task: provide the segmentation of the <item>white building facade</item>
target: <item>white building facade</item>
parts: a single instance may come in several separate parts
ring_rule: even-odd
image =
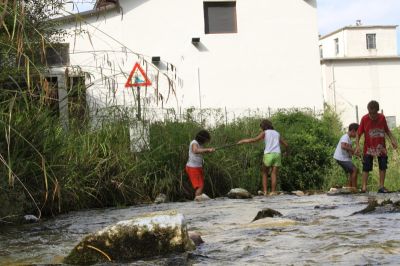
[[[400,58],[397,54],[397,48],[396,25],[381,26],[364,26],[359,23],[355,26],[348,26],[321,37],[319,43],[321,60],[322,82],[324,94],[324,100],[333,107],[340,116],[344,127],[348,126],[351,122],[359,122],[362,116],[367,113],[367,105],[370,100],[377,100],[380,104],[381,110],[385,115],[391,127],[400,125],[400,106],[397,102],[400,96]]]
[[[137,88],[125,88],[128,77],[137,61],[153,84],[141,89],[142,103],[160,107],[160,101],[165,106],[181,108],[193,107],[198,108],[278,108],[307,107],[321,109],[323,104],[318,51],[318,37],[316,0],[284,0],[280,1],[266,0],[207,1],[199,0],[113,0],[111,1],[98,1],[93,10],[61,18],[62,27],[73,33],[66,42],[69,44],[70,66],[77,66],[83,71],[90,74],[91,79],[87,81],[88,86],[87,95],[95,109],[112,106],[132,106],[134,110],[137,103]],[[293,40],[298,40],[293,47]]]

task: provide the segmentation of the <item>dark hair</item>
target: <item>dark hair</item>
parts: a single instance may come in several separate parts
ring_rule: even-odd
[[[267,119],[263,119],[260,123],[260,126],[263,130],[274,129],[274,126],[273,128],[272,123],[271,121]]]
[[[369,102],[367,106],[368,111],[379,111],[379,103],[377,101],[373,100]]]
[[[350,130],[348,131],[353,131],[351,130],[357,131],[359,127],[359,124],[355,123],[352,123],[350,124],[348,129]]]
[[[203,144],[210,140],[211,138],[210,133],[206,130],[200,130],[196,135],[195,139],[199,144]]]

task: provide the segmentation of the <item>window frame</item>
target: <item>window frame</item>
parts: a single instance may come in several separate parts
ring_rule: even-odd
[[[66,66],[70,65],[70,44],[68,43],[54,43],[49,46],[46,47],[45,59],[48,66]]]
[[[203,2],[204,22],[204,30],[205,34],[231,34],[238,33],[237,20],[236,1],[205,1]],[[211,7],[219,7],[221,8],[226,7],[233,8],[232,17],[233,25],[229,25],[231,26],[231,30],[222,30],[220,31],[210,30],[209,11],[210,6]]]
[[[323,57],[323,45],[319,45],[319,53],[321,60]]]
[[[334,40],[335,54],[336,55],[338,55],[340,51],[339,46],[339,38],[335,38]]]
[[[377,45],[376,44],[376,33],[367,33],[366,36],[366,46],[367,50],[372,50],[376,49]],[[368,38],[370,37],[374,37],[372,39]]]

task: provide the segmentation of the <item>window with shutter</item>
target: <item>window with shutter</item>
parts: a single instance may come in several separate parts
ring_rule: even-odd
[[[205,34],[228,33],[237,33],[236,5],[236,1],[225,1],[223,2],[204,2],[204,8],[205,30]]]

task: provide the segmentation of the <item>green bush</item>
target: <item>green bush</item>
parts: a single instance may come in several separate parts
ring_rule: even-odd
[[[299,189],[301,190],[318,189],[322,188],[327,173],[332,166],[332,154],[340,133],[332,130],[332,119],[326,119],[326,114],[320,120],[312,115],[303,112],[293,111],[287,111],[278,113],[272,117],[273,124],[289,144],[289,156],[283,158],[283,166],[280,175],[279,181],[282,189],[287,191]]]

